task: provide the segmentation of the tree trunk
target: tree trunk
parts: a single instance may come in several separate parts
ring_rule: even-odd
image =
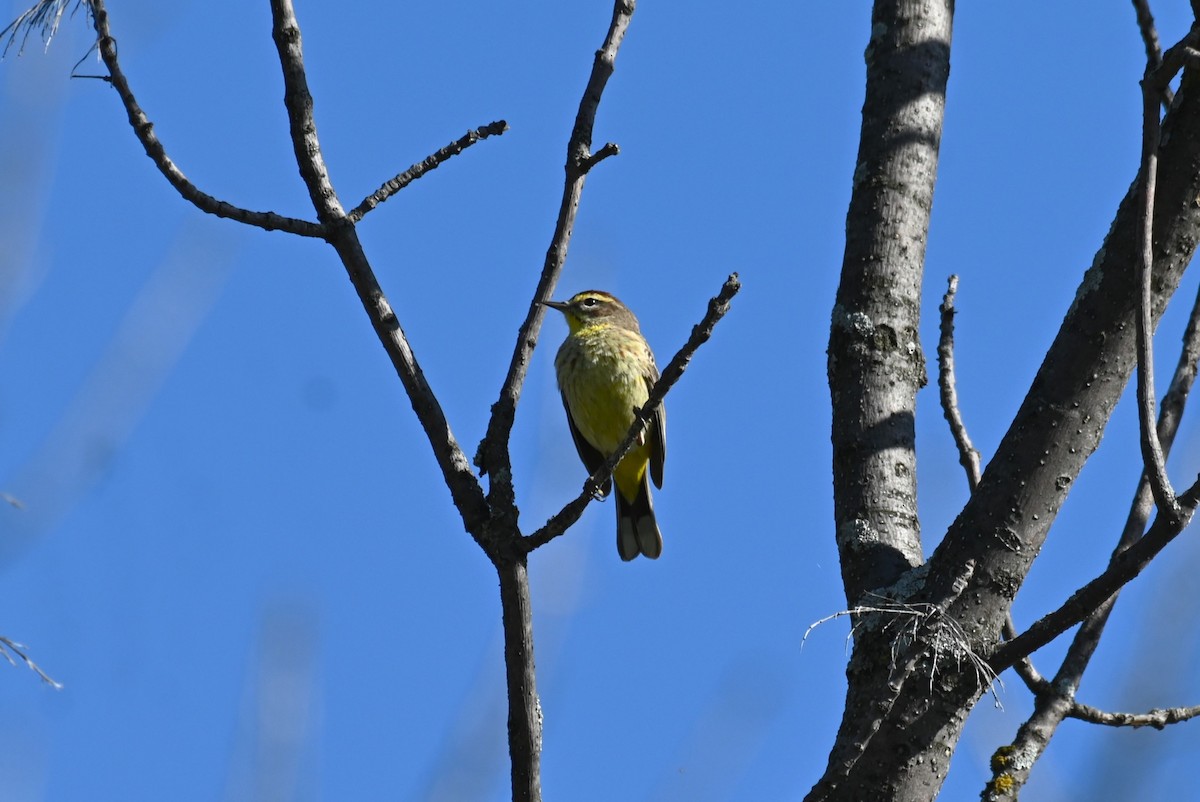
[[[975,491],[927,564],[921,566],[912,433],[913,398],[923,376],[916,336],[922,265],[949,62],[952,0],[879,0],[874,8],[860,151],[848,220],[846,256],[831,329],[829,374],[834,411],[835,516],[847,601],[877,609],[858,612],[845,712],[826,772],[809,794],[809,800],[932,800],[938,795],[968,714],[989,683],[986,659],[997,644],[1006,614],[1082,466],[1095,449],[1135,365],[1134,336],[1138,292],[1139,206],[1136,185],[1123,201],[1026,398]],[[1153,310],[1157,320],[1193,256],[1200,233],[1200,84],[1187,72],[1165,123],[1155,210]]]

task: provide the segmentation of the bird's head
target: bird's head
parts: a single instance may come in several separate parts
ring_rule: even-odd
[[[617,298],[606,292],[595,290],[589,290],[576,294],[566,302],[548,301],[543,304],[563,313],[572,333],[591,326],[606,325],[615,325],[635,331],[640,331],[638,321],[631,311]]]

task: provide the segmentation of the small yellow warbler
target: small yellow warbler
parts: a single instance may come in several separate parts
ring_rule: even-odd
[[[619,446],[660,375],[652,353],[632,312],[612,294],[591,290],[579,293],[566,302],[546,301],[546,305],[563,313],[570,330],[555,359],[558,384],[577,451],[587,470],[594,473]],[[661,556],[662,537],[655,518],[648,478],[661,488],[665,450],[665,409],[660,403],[638,441],[612,472],[616,483],[617,545],[621,559],[628,561],[642,554],[653,560]],[[601,491],[605,496],[611,491],[611,482],[606,482]]]

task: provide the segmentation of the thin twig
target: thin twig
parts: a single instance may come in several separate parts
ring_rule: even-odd
[[[109,73],[112,85],[116,90],[126,110],[131,127],[147,154],[159,170],[182,197],[204,212],[267,230],[279,230],[305,237],[324,238],[327,234],[326,228],[319,224],[268,212],[260,212],[242,209],[205,193],[192,184],[167,154],[163,145],[154,132],[153,125],[139,105],[119,64],[116,41],[112,36],[104,0],[86,0],[91,10],[101,58]]]
[[[960,461],[966,473],[969,489],[973,494],[981,479],[980,454],[973,446],[960,411],[956,388],[956,376],[954,352],[954,318],[956,311],[954,304],[959,279],[957,275],[951,275],[948,280],[947,289],[940,307],[940,334],[938,348],[939,368],[938,377],[941,405],[959,453]],[[1038,671],[1029,656],[1024,656],[1013,665],[1014,670],[1030,690],[1036,694],[1048,686],[1048,680]],[[1010,610],[1006,616],[1002,631],[1004,638],[1009,641],[1017,635]]]
[[[1062,718],[1073,718],[1089,723],[1109,726],[1150,727],[1161,729],[1170,724],[1181,722],[1200,716],[1200,705],[1162,709],[1156,708],[1146,713],[1138,714],[1105,711],[1077,700],[1072,696],[1061,698],[1064,703],[1057,713],[1049,712],[1051,719],[1037,727],[1038,735],[1033,739],[1039,741],[1039,753]],[[1048,694],[1060,698],[1060,688],[1074,689],[1078,686],[1079,671],[1072,681],[1060,673],[1052,683],[1033,670],[1029,673],[1022,673],[1020,666],[1023,661],[1018,661],[1014,667],[1032,692],[1039,696]],[[1101,608],[1106,618],[1113,599]],[[1035,723],[1032,715],[1025,727]],[[1069,657],[1064,662],[1064,667],[1073,660]],[[1014,743],[1014,747],[1020,749],[1020,743]],[[1074,641],[1071,648],[1075,649],[1078,645]],[[1092,621],[1090,616],[1085,626]]]
[[[1154,387],[1152,285],[1153,261],[1153,215],[1160,135],[1158,85],[1151,80],[1153,73],[1150,69],[1142,83],[1143,95],[1143,138],[1141,180],[1141,252],[1139,292],[1136,327],[1137,359],[1137,393],[1141,448],[1145,470],[1153,496],[1160,510],[1169,517],[1178,518],[1183,515],[1165,467],[1165,459],[1155,424],[1155,396]]]
[[[1158,438],[1162,445],[1164,455],[1169,454],[1174,442],[1186,404],[1197,375],[1197,362],[1200,358],[1200,290],[1190,312],[1178,361],[1168,389],[1163,399],[1156,428]],[[1098,645],[1109,616],[1117,598],[1116,593],[1087,617],[1075,635],[1054,681],[1056,687],[1077,687]],[[1141,538],[1155,506],[1147,476],[1143,473],[1139,481],[1123,530],[1113,553],[1113,558],[1128,549]]]
[[[24,652],[25,646],[6,637],[0,636],[0,654],[12,665],[16,665],[13,655],[20,659],[28,668],[36,673],[42,681],[57,690],[61,690],[63,685],[51,677],[42,669]]]
[[[1145,76],[1141,82],[1143,94],[1143,129],[1140,195],[1141,205],[1141,247],[1139,271],[1139,300],[1136,325],[1138,378],[1137,391],[1141,448],[1148,480],[1155,502],[1162,512],[1178,520],[1185,516],[1185,511],[1180,507],[1166,470],[1163,449],[1154,424],[1154,389],[1152,285],[1153,277],[1153,229],[1155,190],[1157,178],[1158,152],[1161,136],[1161,123],[1158,105],[1158,93],[1187,62],[1200,60],[1196,47],[1200,42],[1200,31],[1194,30],[1165,54],[1158,66],[1148,65]]]
[[[469,131],[462,137],[437,151],[386,182],[377,190],[355,207],[347,216],[350,222],[357,223],[369,212],[410,184],[474,144],[494,135],[500,135],[509,130],[507,122],[500,120]]]
[[[733,273],[726,280],[717,296],[709,300],[707,311],[701,322],[694,327],[688,340],[669,362],[652,389],[648,399],[636,416],[632,426],[622,442],[601,467],[586,480],[580,494],[550,519],[542,528],[521,540],[525,551],[532,551],[562,534],[577,521],[588,504],[597,496],[598,490],[611,475],[616,466],[640,437],[646,422],[671,388],[683,374],[696,350],[709,339],[718,321],[728,312],[730,302],[740,289],[741,284],[737,273]]]
[[[988,660],[992,667],[998,673],[1022,657],[1031,654],[1081,621],[1124,585],[1139,574],[1186,526],[1200,496],[1200,482],[1196,482],[1177,498],[1185,514],[1182,521],[1161,513],[1145,535],[1126,550],[1114,556],[1105,571],[1075,591],[1062,606],[1040,619],[1018,636],[999,645]]]
[[[1200,367],[1200,289],[1198,289],[1183,336],[1181,349],[1176,368],[1167,391],[1162,400],[1158,425],[1159,438],[1165,451],[1170,451],[1179,428],[1184,411]]]
[[[592,155],[591,148],[596,116],[605,87],[615,68],[615,61],[635,9],[635,0],[615,0],[611,22],[602,46],[596,51],[591,72],[579,104],[574,126],[567,145],[564,188],[553,235],[545,257],[541,275],[525,318],[520,327],[512,358],[497,400],[492,407],[487,431],[476,452],[474,463],[481,473],[490,476],[488,499],[497,516],[511,520],[515,527],[516,511],[508,446],[518,401],[545,315],[543,302],[551,299],[565,263],[586,176],[601,159],[619,151],[611,142]]]
[[[948,280],[948,286],[940,308],[940,336],[937,351],[939,362],[938,382],[942,409],[959,452],[960,462],[966,471],[969,488],[972,493],[978,485],[981,475],[979,453],[972,444],[960,411],[957,397],[954,352],[954,303],[958,282],[958,275],[951,275]]]
[[[616,143],[608,142],[600,149],[585,158],[580,166],[582,174],[587,174],[594,167],[602,161],[612,156],[619,155],[620,149]]]
[[[1029,656],[1025,656],[1015,662],[1012,667],[1030,691],[1036,694],[1043,692],[1049,683],[1035,666]],[[1011,612],[1008,612],[1002,628],[1002,635],[1006,641],[1013,640],[1017,635]]]
[[[1152,70],[1158,68],[1162,63],[1162,54],[1159,37],[1154,19],[1149,6],[1149,0],[1132,0],[1140,33],[1145,47],[1148,68]],[[1164,109],[1169,108],[1173,101],[1174,94],[1169,85],[1164,83],[1161,90],[1160,97]]]
[[[1140,714],[1104,711],[1088,705],[1076,703],[1067,715],[1072,718],[1099,725],[1136,728],[1149,727],[1160,730],[1169,725],[1189,720],[1200,716],[1200,705],[1187,707],[1165,708],[1167,709],[1156,708]]]

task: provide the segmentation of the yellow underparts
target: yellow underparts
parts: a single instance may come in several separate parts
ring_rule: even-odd
[[[647,367],[651,358],[645,341],[636,333],[608,325],[598,324],[574,329],[556,358],[561,387],[573,421],[584,439],[606,457],[615,451],[633,424],[636,412],[648,399]],[[648,465],[651,446],[644,436],[618,465],[614,473],[614,480],[622,496],[630,503],[637,497]]]

